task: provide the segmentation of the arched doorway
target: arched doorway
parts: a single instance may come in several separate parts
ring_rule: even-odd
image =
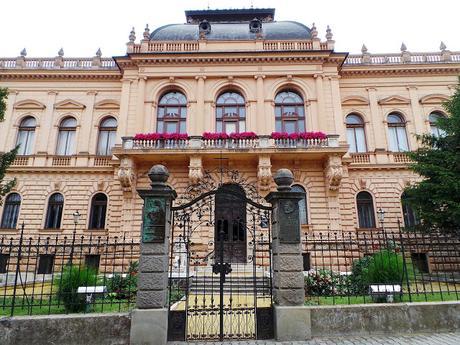
[[[246,210],[246,195],[244,189],[240,186],[236,184],[224,184],[217,191],[215,199],[215,253],[218,253],[223,247],[223,252],[224,262],[231,263],[247,263],[247,257]],[[222,248],[220,242],[223,242]]]

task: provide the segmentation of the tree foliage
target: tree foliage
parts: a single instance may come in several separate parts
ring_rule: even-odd
[[[15,184],[15,180],[4,181],[7,168],[8,168],[15,158],[17,152],[18,146],[12,150],[8,152],[4,153],[0,153],[0,204],[1,204],[3,196],[8,193]],[[6,108],[6,100],[8,96],[8,90],[5,88],[0,88],[0,121],[1,123],[4,119]],[[4,136],[2,139],[5,140]]]
[[[420,175],[423,179],[419,182],[407,188],[408,202],[421,218],[422,222],[421,227],[426,230],[435,230],[460,232],[460,85],[458,85],[455,94],[443,105],[450,116],[438,119],[437,126],[446,133],[438,137],[430,134],[418,135],[417,138],[422,146],[416,151],[408,154],[414,162],[411,166],[412,170]]]

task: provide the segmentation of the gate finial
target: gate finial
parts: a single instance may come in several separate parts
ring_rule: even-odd
[[[152,183],[151,184],[152,188],[165,187],[167,181],[169,177],[169,171],[164,165],[158,164],[153,166],[150,168],[148,175]]]
[[[278,170],[275,175],[274,180],[277,186],[277,190],[280,191],[289,191],[291,190],[291,186],[294,180],[293,173],[288,169],[283,168]]]

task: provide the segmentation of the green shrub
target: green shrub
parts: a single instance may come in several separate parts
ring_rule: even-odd
[[[138,262],[134,261],[129,264],[128,272],[125,277],[121,273],[116,273],[110,278],[106,281],[107,288],[111,295],[116,299],[129,299],[134,297],[136,293],[137,289],[138,266]]]
[[[372,256],[363,256],[365,257],[353,261],[352,266],[352,271],[349,277],[349,289],[350,293],[355,294],[365,294],[368,290],[368,286],[364,279],[363,275],[367,275],[367,270],[369,263],[372,259]]]
[[[57,297],[64,305],[66,312],[80,312],[85,310],[86,304],[86,295],[77,293],[78,287],[85,286],[96,286],[98,281],[97,276],[97,272],[95,269],[83,266],[72,265],[72,266],[69,265],[64,268],[60,279],[56,279]]]
[[[305,296],[324,296],[341,295],[346,293],[347,289],[348,281],[348,277],[341,275],[330,270],[322,269],[314,272],[309,272],[305,279]]]

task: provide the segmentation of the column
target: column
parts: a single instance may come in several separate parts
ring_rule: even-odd
[[[372,87],[367,88],[369,100],[370,112],[370,124],[373,128],[375,148],[377,152],[381,150],[386,151],[388,146],[387,145],[387,130],[383,124],[383,120],[379,113],[379,107],[376,93],[376,89]]]
[[[121,138],[128,135],[127,131],[128,121],[128,113],[129,107],[130,91],[132,80],[128,79],[122,79],[121,101],[120,104],[120,115],[118,127],[117,144],[121,144],[122,142]],[[131,134],[135,135],[132,132]]]
[[[257,75],[254,77],[256,80],[256,94],[257,100],[256,111],[256,115],[255,119],[252,124],[252,128],[256,133],[263,134],[268,134],[267,122],[264,115],[264,108],[265,104],[264,99],[264,81],[265,75]]]
[[[417,87],[413,86],[407,87],[409,92],[411,103],[412,118],[413,128],[415,134],[422,134],[426,132],[424,128],[425,122],[425,115],[422,110],[420,106],[418,98]],[[407,127],[407,132],[408,138],[410,142],[410,148],[414,151],[417,147],[417,141],[413,134]]]
[[[193,119],[189,118],[192,123],[191,132],[189,132],[193,135],[201,135],[204,131],[209,131],[208,124],[206,120],[205,112],[204,93],[204,87],[206,76],[197,76],[196,78],[197,82],[196,105],[195,118]]]
[[[317,105],[318,112],[317,110],[318,122],[318,128],[314,130],[318,130],[326,132],[327,132],[327,122],[325,110],[324,99],[323,77],[323,75],[320,74],[314,75],[314,77],[316,82],[317,100],[318,107]]]
[[[145,86],[147,78],[148,77],[140,77],[138,83],[138,91],[136,109],[136,133],[141,133],[143,132],[144,122],[144,112],[145,108],[144,104],[145,100]]]
[[[58,92],[54,91],[49,91],[46,106],[45,114],[44,114],[40,128],[40,138],[38,142],[37,150],[37,154],[45,155],[50,153],[54,153],[55,147],[54,148],[55,143],[51,140],[50,140],[53,135],[53,122],[54,106]],[[53,152],[48,152],[51,150]]]
[[[334,128],[335,130],[334,134],[339,134],[342,141],[346,141],[346,133],[344,121],[342,113],[340,93],[339,80],[339,76],[333,76],[330,81],[331,87],[331,91],[333,107]]]
[[[311,336],[310,317],[309,309],[303,307],[304,301],[304,286],[303,263],[301,252],[301,234],[299,214],[299,201],[306,196],[304,192],[292,192],[291,187],[294,180],[292,172],[287,169],[279,169],[274,178],[278,191],[267,194],[266,200],[273,206],[272,221],[273,290],[274,308],[275,336],[277,341],[298,341],[307,339]]]
[[[151,189],[136,191],[144,201],[139,266],[138,289],[137,293],[136,308],[132,313],[132,318],[130,338],[130,345],[165,345],[167,341],[168,317],[167,299],[168,287],[168,267],[171,205],[176,196],[175,191],[165,184],[170,174],[164,165],[155,165],[150,170],[148,175],[151,181]]]
[[[91,140],[93,137],[91,131],[93,127],[93,118],[95,98],[98,92],[94,91],[87,92],[89,102],[82,114],[80,130],[78,135],[79,139],[77,149],[78,147],[78,154],[84,154],[89,155],[90,145]]]

